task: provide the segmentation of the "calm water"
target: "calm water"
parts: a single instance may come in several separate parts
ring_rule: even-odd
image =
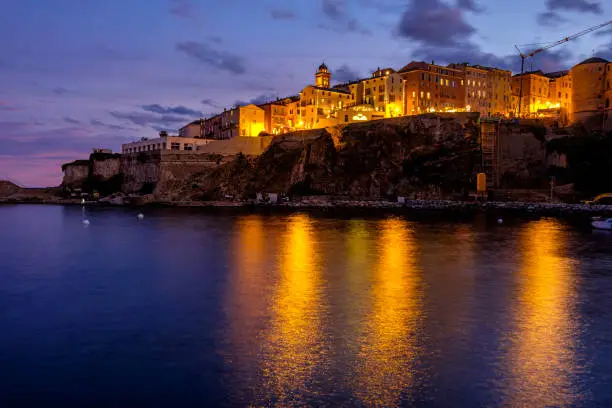
[[[86,211],[91,224],[83,227],[81,207],[27,206],[0,206],[0,407],[15,406],[146,406],[150,407],[274,405],[361,406],[612,406],[612,234],[590,232],[586,227],[553,219],[507,220],[502,226],[480,215],[460,221],[396,218],[333,218],[308,215],[226,215],[170,210],[147,212],[144,220],[138,221],[134,210],[99,209]]]

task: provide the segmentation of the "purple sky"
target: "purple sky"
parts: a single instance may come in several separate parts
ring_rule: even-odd
[[[295,94],[312,81],[315,68],[324,60],[339,81],[365,76],[379,66],[399,68],[414,59],[489,64],[515,69],[518,61],[513,45],[551,42],[611,18],[612,2],[605,0],[517,0],[509,1],[443,0],[59,0],[1,0],[0,7],[0,179],[7,178],[26,186],[58,185],[61,180],[60,163],[87,157],[93,147],[108,147],[118,151],[121,144],[144,136],[155,137],[160,129],[175,130],[183,124],[241,102],[258,101]],[[594,54],[612,59],[612,30],[608,29],[562,46],[533,60],[533,69],[562,70]]]

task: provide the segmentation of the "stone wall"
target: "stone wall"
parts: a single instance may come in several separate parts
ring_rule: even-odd
[[[141,193],[152,193],[156,186],[159,179],[161,155],[161,151],[152,151],[150,152],[143,152],[135,154],[123,155],[121,163],[121,171],[123,175],[123,183],[121,187],[121,191],[128,194]]]
[[[122,156],[119,154],[111,154],[95,153],[90,156],[91,168],[91,176],[99,180],[103,180],[104,181],[109,180],[121,172]]]
[[[262,154],[275,137],[273,136],[260,136],[258,137],[236,137],[226,140],[215,140],[206,145],[197,147],[198,153],[218,154],[222,155],[231,156],[241,153],[246,155],[250,155],[254,156]]]

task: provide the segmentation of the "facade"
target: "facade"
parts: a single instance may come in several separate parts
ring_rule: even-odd
[[[153,139],[143,138],[138,141],[125,144],[122,144],[122,154],[132,154],[141,152],[174,150],[175,151],[192,151],[197,149],[197,147],[210,143],[210,140],[199,138],[194,138],[175,136],[161,136],[158,138]]]
[[[420,62],[412,62],[401,69],[399,73],[405,82],[405,103],[404,112],[409,115],[435,111],[450,112],[465,110],[465,91],[464,72],[458,69]]]
[[[400,75],[390,68],[382,69],[378,68],[371,77],[350,83],[345,86],[351,94],[351,98],[355,105],[368,105],[378,112],[383,112],[385,117],[393,117],[405,115],[405,88],[404,81]]]
[[[512,76],[512,94],[518,98],[520,97],[521,87],[522,82],[522,97],[520,113],[520,117],[536,117],[542,111],[550,109],[552,105],[549,99],[549,78],[540,70]],[[518,102],[512,109],[518,114]]]
[[[184,137],[189,137],[193,138],[204,137],[204,119],[200,119],[192,122],[184,126],[179,129],[179,136]]]
[[[264,131],[269,134],[280,134],[288,131],[287,120],[287,115],[288,111],[287,106],[277,101],[260,105],[258,106],[264,110]]]
[[[604,125],[606,130],[612,130],[612,61],[606,65],[606,82],[605,87],[604,116]]]
[[[204,124],[204,137],[217,140],[221,140],[230,139],[239,136],[257,136],[265,130],[265,117],[263,109],[250,103],[249,105],[237,107],[227,110],[206,120]]]
[[[463,71],[463,73],[465,84],[465,99],[464,106],[466,111],[475,112],[479,112],[483,116],[490,116],[490,104],[489,100],[491,87],[489,84],[488,72],[486,69],[468,65],[470,64],[450,64],[449,67]]]
[[[564,126],[570,124],[572,121],[572,79],[569,71],[559,71],[561,72],[550,73],[546,75],[550,78],[549,87],[549,100],[551,104],[551,108],[555,109],[559,111],[560,124]]]
[[[512,75],[511,71],[490,67],[484,67],[487,71],[487,92],[489,100],[489,113],[493,116],[508,116],[511,112],[512,102],[511,81]]]
[[[575,66],[570,70],[573,83],[572,101],[573,113],[572,117],[573,121],[586,123],[590,121],[597,120],[597,117],[602,115],[605,108],[606,85],[607,73],[607,69],[609,65],[608,61],[601,58],[590,58]],[[602,121],[601,116],[598,120]]]

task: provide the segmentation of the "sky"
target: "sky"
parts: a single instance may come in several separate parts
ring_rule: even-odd
[[[191,121],[238,104],[265,101],[296,94],[313,80],[314,71],[324,61],[332,72],[332,82],[342,82],[367,76],[379,66],[399,69],[414,59],[439,63],[464,62],[492,65],[516,71],[521,66],[514,45],[550,43],[612,18],[612,0],[148,0],[0,0],[0,179],[9,179],[23,186],[49,186],[61,183],[61,163],[88,157],[92,148],[109,148],[120,152],[121,144],[144,137],[155,137],[160,130],[174,131]],[[527,69],[562,70],[595,55],[612,60],[612,26],[540,54],[527,64]],[[525,46],[526,51],[539,46]]]

